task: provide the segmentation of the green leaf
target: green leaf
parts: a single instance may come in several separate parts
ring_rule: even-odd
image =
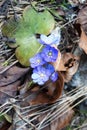
[[[0,113],[0,121],[2,121],[6,118],[3,117],[5,116]]]
[[[23,38],[24,42],[22,40],[23,44],[17,48],[15,52],[16,54],[16,56],[18,60],[21,64],[25,66],[29,66],[30,62],[29,64],[29,59],[34,56],[37,52],[38,50],[40,51],[41,49],[39,50],[39,48],[41,48],[41,46],[40,42],[39,44],[38,42],[34,35],[33,36],[25,38],[24,40]]]
[[[23,13],[24,21],[30,25],[32,29],[33,33],[46,34],[52,33],[51,32],[53,29],[55,24],[53,16],[46,10],[42,12],[37,12],[33,9],[28,7],[26,8],[25,9]]]
[[[46,10],[42,12],[36,12],[33,8],[29,7],[25,8],[25,9],[23,13],[23,17],[20,18],[19,21],[16,21],[12,18],[3,26],[2,31],[4,35],[9,37],[11,38],[15,38],[16,42],[17,43],[8,43],[9,46],[14,48],[15,46],[16,48],[16,49],[15,53],[18,60],[21,64],[25,66],[29,66],[30,65],[29,60],[32,57],[36,54],[39,49],[39,51],[42,50],[38,48],[41,48],[41,44],[38,43],[36,36],[36,34],[43,34],[47,35],[50,34],[53,29],[54,29],[55,23],[53,16]]]
[[[6,21],[2,27],[2,31],[5,36],[13,37],[11,36],[15,34],[13,33],[16,32],[18,27],[20,27],[18,25],[18,21],[17,23],[13,17],[12,18]]]
[[[4,114],[5,119],[10,123],[12,123],[12,119],[10,115],[6,114]]]

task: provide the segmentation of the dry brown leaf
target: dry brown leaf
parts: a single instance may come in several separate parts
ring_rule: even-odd
[[[19,79],[24,75],[25,75],[25,72],[26,74],[29,70],[29,68],[22,68],[15,66],[12,67],[8,70],[2,74],[0,76],[0,87],[8,85],[15,82]]]
[[[78,21],[77,22],[81,25],[81,29],[82,27],[85,33],[87,32],[87,6],[86,6],[80,10],[78,14]]]
[[[80,56],[76,56],[71,53],[65,53],[61,54],[59,50],[59,54],[57,59],[56,62],[53,63],[53,65],[55,68],[55,70],[61,71],[63,75],[64,81],[65,82],[69,82],[74,74],[75,74],[78,68],[78,62],[80,58],[78,57]]]
[[[64,82],[69,82],[74,74],[76,73],[79,65],[77,61],[75,61],[72,67],[67,69],[67,71],[63,72],[62,73],[64,78]]]
[[[1,122],[0,129],[1,130],[8,130],[8,128],[9,128],[11,124],[9,122],[5,121],[2,123]]]
[[[64,82],[69,82],[74,74],[75,74],[78,68],[79,63],[77,62],[81,59],[77,56],[75,56],[71,53],[65,53],[64,55],[63,53],[64,64],[67,68],[68,69],[64,72],[62,72],[64,78]]]
[[[18,88],[20,83],[20,81],[16,81],[16,82],[6,86],[0,87],[0,104],[5,103],[5,101],[9,99],[10,98],[14,98],[17,93]]]
[[[73,62],[76,61],[77,61],[81,58],[78,56],[76,56],[71,53],[64,53],[63,52],[62,57],[64,64],[64,66],[67,68],[69,68],[73,66]]]
[[[70,122],[74,114],[74,111],[72,109],[70,110],[64,114],[62,113],[61,112],[61,116],[53,121],[54,122],[50,122],[50,124],[42,130],[62,130],[62,128],[64,128],[68,125],[69,125]],[[45,114],[40,116],[39,118],[39,122],[41,122],[41,120],[43,120],[47,114],[46,112]],[[67,109],[71,108],[69,107],[67,103]]]
[[[70,110],[57,119],[56,121],[51,124],[51,129],[48,130],[61,130],[67,126],[67,124],[68,126],[73,116],[74,112],[72,109]]]
[[[57,60],[53,63],[52,63],[56,71],[66,71],[66,67],[65,69],[63,58],[62,55],[58,49],[59,54],[58,52],[58,55]]]
[[[44,87],[43,90],[41,86],[35,85],[32,89],[31,87],[31,91],[28,92],[30,93],[26,93],[23,98],[24,99],[26,99],[27,96],[27,101],[31,104],[36,104],[49,103],[53,103],[54,102],[61,96],[64,84],[63,78],[60,72],[58,72],[59,76],[59,77],[57,81],[53,83],[54,82],[49,82],[44,86],[43,87]]]
[[[16,94],[18,90],[19,84],[20,86],[22,76],[26,74],[28,72],[29,68],[22,68],[15,66],[12,67],[8,70],[2,74],[0,76],[0,104],[4,103],[7,99],[8,101],[8,98],[14,97]]]
[[[61,54],[59,50],[57,61],[56,59],[56,62],[53,63],[53,65],[55,69],[55,70],[60,71],[67,71],[67,68],[70,68],[70,66],[73,66],[71,62],[74,60],[78,60],[80,58],[77,56],[75,56],[71,53],[65,53]]]
[[[80,40],[78,44],[79,44],[80,48],[82,48],[85,52],[87,55],[87,34],[86,36],[87,32],[87,6],[86,6],[80,10],[78,14],[78,21],[76,21],[80,24],[81,28],[80,26],[81,34]]]
[[[82,48],[87,55],[87,36],[84,31],[85,30],[81,29],[81,35],[79,43],[78,43],[80,48]]]

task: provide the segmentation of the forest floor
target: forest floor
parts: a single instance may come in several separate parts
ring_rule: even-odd
[[[0,0],[0,130],[61,130],[87,130],[87,1],[85,0],[35,0]],[[52,31],[47,33],[47,38],[53,33],[52,38],[59,37],[59,43],[56,47],[58,51],[58,57],[56,61],[53,65],[55,69],[58,73],[58,79],[54,82],[48,81],[43,85],[36,83],[32,84],[31,76],[32,74],[32,68],[30,65],[26,65],[28,58],[28,62],[32,51],[32,47],[34,51],[38,51],[34,49],[37,48],[36,41],[34,41],[34,47],[32,40],[27,38],[28,34],[31,38],[31,35],[35,36],[36,39],[40,38],[41,33],[38,33],[42,31],[47,27]],[[43,16],[44,9],[50,13],[51,17],[48,18],[52,20],[50,27],[49,20],[44,25],[44,21],[40,21]],[[42,13],[42,16],[35,16],[33,12],[28,14],[27,11],[28,6],[30,8],[38,14]],[[30,55],[26,56],[26,52],[30,52]],[[29,39],[31,46],[27,45]],[[54,30],[58,28],[57,32]],[[55,25],[53,24],[55,20]],[[49,41],[51,39],[47,39]],[[44,41],[46,42],[45,38]]]

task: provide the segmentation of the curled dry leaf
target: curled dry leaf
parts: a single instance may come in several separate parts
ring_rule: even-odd
[[[77,61],[74,61],[73,66],[67,69],[67,71],[62,73],[64,78],[64,82],[69,82],[74,74],[77,72],[78,66],[79,65]]]
[[[53,83],[54,82],[49,82],[43,86],[42,87],[37,85],[32,86],[34,87],[28,92],[30,93],[26,93],[23,98],[24,99],[28,99],[26,100],[30,103],[28,104],[35,104],[33,105],[37,104],[52,103],[54,102],[61,96],[64,84],[63,78],[60,72],[58,72],[59,76],[58,80],[57,81]]]
[[[74,74],[75,74],[78,68],[79,62],[77,62],[81,59],[77,56],[75,56],[71,53],[65,53],[64,55],[63,53],[64,65],[65,65],[67,69],[64,73],[63,71],[62,74],[64,78],[64,82],[69,82]]]
[[[80,58],[78,57],[80,56],[76,56],[71,53],[63,53],[62,55],[58,49],[59,54],[58,52],[58,57],[56,61],[56,62],[53,63],[53,65],[55,69],[56,70],[61,71],[63,75],[64,81],[65,82],[69,82],[74,74],[75,74],[78,68],[78,64],[79,66],[78,62]]]
[[[75,73],[71,80],[67,85],[68,87],[69,85],[69,88],[79,87],[83,87],[83,88],[87,87],[87,55],[84,53],[83,53],[80,58],[78,70],[77,69],[76,75]],[[83,90],[83,92],[84,92],[84,91]]]
[[[80,10],[78,14],[78,21],[77,21],[81,26],[81,27],[85,32],[86,34],[87,30],[87,6],[86,6]]]
[[[72,61],[75,60],[79,60],[79,56],[75,56],[71,53],[65,53],[61,54],[61,53],[58,49],[59,54],[58,52],[58,57],[56,61],[57,62],[52,63],[55,69],[55,70],[60,71],[67,71],[67,69],[71,67],[72,65],[73,67],[73,65]]]
[[[87,32],[87,6],[83,8],[79,11],[78,16],[78,23],[80,24],[81,28],[80,27],[81,33],[81,35],[80,40],[78,44],[79,44],[80,48],[82,48],[85,52],[87,55],[87,34],[86,36]]]
[[[87,36],[82,28],[81,29],[81,35],[79,43],[78,43],[80,48],[82,48],[87,55]]]
[[[66,69],[64,65],[64,60],[60,51],[58,49],[58,55],[57,60],[53,63],[52,63],[56,71],[65,71]]]

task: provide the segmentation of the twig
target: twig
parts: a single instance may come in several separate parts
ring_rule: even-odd
[[[78,17],[74,19],[73,19],[66,23],[60,26],[60,29],[63,28],[72,22],[77,20],[78,18]]]
[[[9,69],[17,63],[18,63],[18,60],[15,61],[10,65],[5,68],[5,69],[0,72],[0,75],[7,71]]]
[[[16,112],[16,113],[19,117],[20,118],[26,123],[30,125],[36,130],[37,130],[35,126],[36,125],[34,125],[24,117],[22,116],[20,112],[16,109],[15,105],[13,103],[13,107]]]

